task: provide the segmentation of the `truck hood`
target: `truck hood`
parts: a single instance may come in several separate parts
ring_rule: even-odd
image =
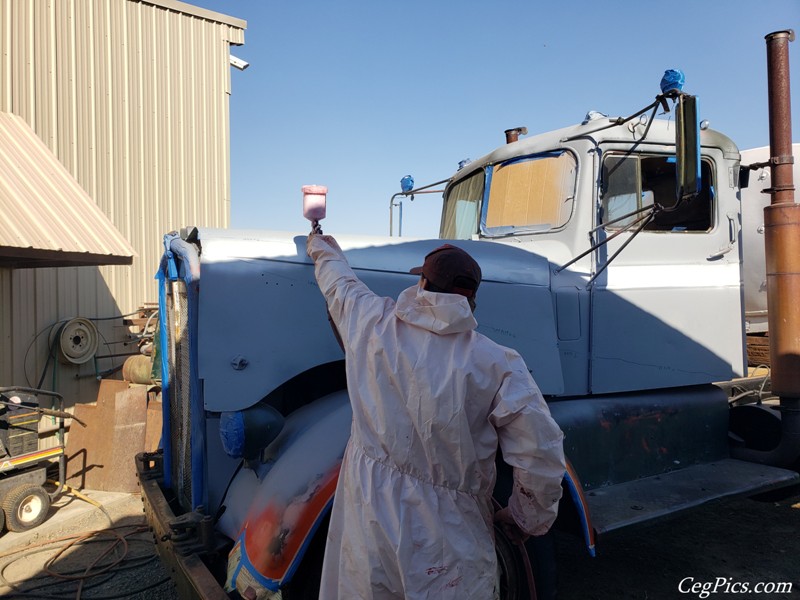
[[[251,406],[288,381],[323,365],[344,359],[327,322],[324,298],[318,290],[311,261],[306,254],[306,235],[266,231],[200,229],[196,239],[200,252],[199,262],[193,258],[197,275],[198,373],[203,382],[203,406],[210,411],[235,410]],[[516,246],[476,241],[451,241],[471,254],[481,266],[484,278],[477,296],[477,331],[500,344],[516,349],[524,358],[544,394],[561,394],[565,388],[556,332],[555,311],[550,286],[550,267],[547,259]],[[408,271],[422,263],[426,254],[446,242],[438,239],[423,240],[356,236],[336,236],[355,274],[378,295],[395,299],[405,289],[416,284],[419,278]]]
[[[548,261],[543,257],[518,247],[505,244],[462,240],[420,239],[343,235],[335,237],[353,269],[377,272],[409,273],[410,269],[421,264],[429,252],[445,243],[460,247],[468,252],[481,266],[484,281],[540,286],[549,286],[550,280]],[[307,236],[280,231],[236,230],[228,229],[198,229],[198,238],[202,249],[201,258],[203,263],[236,260],[256,260],[261,259],[312,264],[305,251]]]

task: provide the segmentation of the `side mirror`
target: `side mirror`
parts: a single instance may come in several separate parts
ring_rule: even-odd
[[[750,175],[751,171],[749,166],[741,165],[739,171],[739,188],[744,189],[749,187]]]
[[[700,152],[700,142],[697,103],[696,96],[685,94],[679,94],[677,103],[676,116],[676,173],[677,187],[676,192],[678,201],[691,199],[699,194],[701,190]]]

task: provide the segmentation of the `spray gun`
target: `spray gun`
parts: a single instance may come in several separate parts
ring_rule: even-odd
[[[319,221],[326,217],[326,201],[327,187],[320,185],[302,185],[303,199],[303,216],[311,222],[313,234],[322,234],[322,230]]]
[[[312,229],[311,234],[323,234],[319,221],[326,217],[326,201],[327,187],[320,185],[306,185],[302,186],[303,198],[303,216],[311,222]],[[336,326],[328,310],[326,310],[328,320],[335,338],[344,352],[344,344]]]

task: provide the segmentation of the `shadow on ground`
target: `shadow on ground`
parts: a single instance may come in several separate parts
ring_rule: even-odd
[[[726,598],[768,598],[774,600],[790,600],[800,597],[800,534],[800,487],[795,487],[784,493],[753,499],[740,499],[708,505],[666,521],[623,531],[597,541],[597,557],[591,559],[577,538],[557,535],[560,600],[636,599],[645,600],[708,598],[715,600]],[[753,587],[758,583],[792,583],[792,590],[767,594],[754,592]],[[680,593],[679,584],[684,590],[710,581],[708,596],[701,596],[702,586],[696,592]],[[732,587],[736,583],[748,583],[752,592],[744,594],[742,586]],[[720,577],[716,593],[710,593],[711,585],[716,585]]]
[[[558,534],[556,540],[559,568],[559,600],[660,600],[701,598],[700,592],[681,593],[678,586],[722,582],[726,584],[791,583],[793,590],[769,594],[724,592],[724,586],[705,597],[717,600],[728,598],[768,598],[772,600],[792,600],[800,597],[800,570],[796,567],[800,549],[800,487],[785,493],[757,499],[740,499],[708,505],[669,520],[620,532],[598,541],[597,558],[590,558],[579,538]],[[26,533],[5,533],[0,539],[0,598],[77,597],[88,599],[174,600],[178,599],[167,573],[156,556],[151,533],[147,530],[139,495],[88,492],[104,506],[103,511],[74,497],[63,496],[51,511],[50,518],[41,526]],[[98,531],[103,532],[76,544],[79,536]],[[83,577],[88,568],[95,576]]]

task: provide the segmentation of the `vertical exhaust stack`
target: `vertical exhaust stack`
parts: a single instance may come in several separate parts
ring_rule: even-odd
[[[794,40],[794,31],[789,30],[772,33],[766,36],[767,44],[771,182],[771,204],[764,209],[769,329],[773,393],[782,398],[800,400],[800,288],[800,206],[795,201],[793,178],[792,136],[788,44]]]
[[[772,392],[780,398],[781,424],[781,437],[776,447],[767,451],[739,447],[731,449],[731,456],[738,459],[784,467],[796,467],[800,458],[800,300],[800,205],[795,202],[794,192],[788,45],[795,38],[793,30],[773,32],[765,37],[767,44],[771,182],[771,203],[764,208],[765,241]]]

